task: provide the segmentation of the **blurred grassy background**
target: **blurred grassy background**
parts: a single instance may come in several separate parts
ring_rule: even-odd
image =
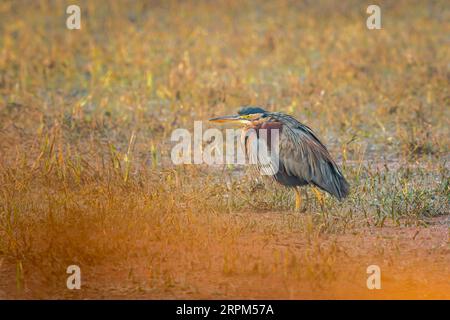
[[[0,280],[0,289],[8,296],[31,297],[59,297],[69,294],[65,288],[65,266],[74,263],[93,274],[117,265],[116,273],[125,274],[113,289],[91,285],[86,292],[93,296],[128,296],[139,293],[152,297],[183,296],[221,297],[237,295],[243,289],[198,284],[198,274],[241,283],[247,291],[257,292],[262,278],[270,278],[282,297],[292,297],[298,287],[331,285],[336,280],[335,261],[349,254],[331,241],[323,252],[320,245],[337,235],[356,234],[363,227],[392,225],[397,228],[431,224],[433,218],[449,213],[449,54],[450,8],[446,1],[379,1],[382,12],[382,30],[366,29],[366,3],[357,1],[80,1],[82,30],[65,29],[67,1],[1,1],[0,10],[0,257],[11,274]],[[206,166],[173,166],[170,161],[170,135],[175,128],[192,129],[194,120],[204,120],[217,115],[233,113],[242,104],[257,104],[266,108],[292,114],[317,132],[343,167],[352,185],[352,196],[341,205],[329,197],[323,207],[311,199],[305,215],[290,214],[294,195],[279,187],[257,183],[240,167],[210,168]],[[292,250],[292,241],[279,247],[280,235],[291,235],[293,241],[306,241]]]

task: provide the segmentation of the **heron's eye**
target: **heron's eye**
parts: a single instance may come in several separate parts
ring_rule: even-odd
[[[252,115],[242,115],[241,118],[248,119],[252,117]]]

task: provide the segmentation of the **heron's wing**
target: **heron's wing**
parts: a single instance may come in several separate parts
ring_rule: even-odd
[[[311,129],[290,117],[288,125],[284,126],[280,139],[280,149],[279,153],[280,163],[288,176],[294,176],[301,180],[315,185],[340,199],[344,197],[348,194],[349,188],[348,184],[326,148],[312,131]]]

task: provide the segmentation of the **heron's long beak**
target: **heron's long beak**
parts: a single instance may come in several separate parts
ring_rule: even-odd
[[[243,119],[238,115],[230,115],[228,116],[227,116],[218,117],[214,118],[208,120],[212,122],[223,123],[244,123],[247,121]]]

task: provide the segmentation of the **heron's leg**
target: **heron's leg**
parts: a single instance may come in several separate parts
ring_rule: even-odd
[[[305,192],[306,202],[305,209],[303,210],[307,211],[305,210],[310,210],[311,208],[309,196],[308,192],[305,188]],[[307,205],[307,209],[306,207]]]
[[[313,187],[313,190],[320,205],[323,207],[324,203],[324,199],[322,195],[319,190],[315,187]]]
[[[294,187],[296,194],[295,210],[298,211],[300,211],[301,205],[302,200],[301,195],[299,188],[295,187]]]

